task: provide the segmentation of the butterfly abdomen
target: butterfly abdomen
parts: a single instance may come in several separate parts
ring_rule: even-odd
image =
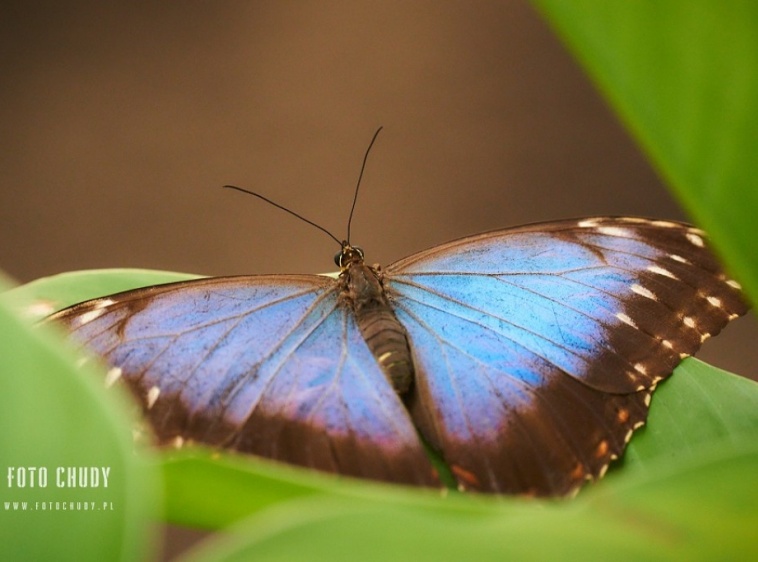
[[[355,313],[355,318],[362,335],[370,350],[397,393],[402,396],[408,392],[413,382],[414,372],[406,331],[397,319],[390,305],[376,271],[360,262],[350,266],[344,273],[345,285],[343,294]]]

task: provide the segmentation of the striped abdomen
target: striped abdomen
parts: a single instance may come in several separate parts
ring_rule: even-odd
[[[362,263],[354,263],[343,273],[346,285],[344,294],[354,310],[357,323],[365,341],[382,369],[399,395],[404,395],[410,388],[413,381],[414,371],[408,342],[405,330],[399,322],[391,308],[383,288],[375,271]]]

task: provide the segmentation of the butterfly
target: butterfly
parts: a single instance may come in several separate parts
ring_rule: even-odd
[[[438,451],[461,489],[485,492],[549,496],[567,495],[603,475],[610,462],[621,455],[634,430],[645,423],[653,389],[686,357],[747,309],[737,282],[727,277],[707,247],[704,232],[685,223],[637,218],[598,217],[533,224],[466,237],[412,255],[383,268],[365,265],[363,251],[344,241],[335,260],[341,269],[338,278],[315,275],[262,275],[207,278],[141,288],[77,304],[50,317],[67,328],[73,340],[103,357],[111,367],[106,383],[124,382],[139,400],[159,442],[178,446],[192,440],[338,474],[420,486],[439,486],[439,479],[424,447]]]

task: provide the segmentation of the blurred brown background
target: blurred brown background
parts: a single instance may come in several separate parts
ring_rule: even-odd
[[[354,240],[367,250],[369,260],[386,263],[423,248],[475,232],[533,221],[585,215],[614,213],[681,218],[681,213],[636,147],[553,34],[525,2],[314,2],[276,2],[50,3],[46,9],[17,1],[3,19],[2,140],[2,268],[21,281],[69,269],[121,266],[152,267],[217,275],[260,272],[315,272],[331,269],[336,245],[321,233],[252,198],[219,189],[224,182],[251,187],[301,212],[342,237],[362,156],[376,126],[385,126],[370,159],[354,223]]]
[[[628,214],[672,218],[685,218],[638,149],[548,27],[524,1],[479,2],[423,1],[271,1],[252,2],[48,3],[5,2],[0,27],[2,78],[0,89],[0,267],[21,282],[66,270],[125,266],[217,274],[331,271],[336,245],[318,231],[253,198],[219,189],[225,182],[253,188],[298,211],[342,237],[363,152],[377,126],[385,127],[370,157],[353,226],[353,241],[365,248],[369,262],[389,263],[410,253],[467,234],[534,221],[597,214]],[[742,374],[753,375],[758,330],[752,317],[739,321],[705,348],[702,358]]]
[[[382,1],[270,1],[250,2],[101,3],[93,2],[6,3],[0,25],[2,77],[0,88],[0,267],[21,282],[70,269],[130,266],[220,275],[251,273],[330,271],[337,246],[320,232],[251,197],[220,189],[225,182],[253,188],[300,212],[342,237],[362,156],[376,126],[385,127],[370,158],[353,226],[353,241],[366,249],[368,261],[386,264],[415,251],[467,234],[540,220],[599,214],[628,214],[684,219],[651,167],[552,32],[526,2]],[[701,357],[738,372],[752,374],[757,326],[753,319],[742,320],[708,346]]]

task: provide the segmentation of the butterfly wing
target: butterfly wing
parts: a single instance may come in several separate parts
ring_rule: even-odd
[[[209,278],[145,288],[83,303],[55,314],[52,319],[67,326],[74,340],[105,358],[112,367],[108,380],[123,379],[141,402],[159,440],[164,443],[194,440],[331,472],[383,480],[428,485],[437,481],[407,412],[365,344],[349,310],[340,303],[338,282],[327,277],[306,275]]]
[[[446,458],[462,488],[543,495],[567,494],[588,480],[602,475],[610,461],[621,454],[634,429],[644,423],[652,390],[686,356],[695,352],[705,338],[718,332],[732,318],[747,311],[736,284],[726,278],[705,245],[702,231],[679,223],[635,219],[603,218],[541,224],[489,233],[452,242],[406,258],[386,268],[384,282],[398,318],[408,331],[416,372],[416,384],[410,412],[424,437]]]

